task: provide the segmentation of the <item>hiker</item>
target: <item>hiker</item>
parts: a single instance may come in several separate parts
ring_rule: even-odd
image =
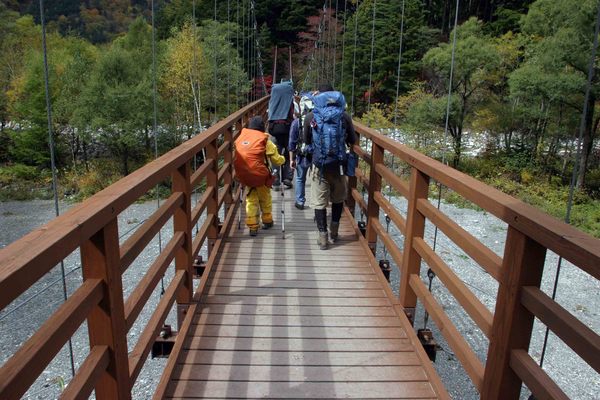
[[[234,167],[236,174],[236,179],[247,188],[246,201],[246,224],[249,229],[250,236],[256,236],[262,219],[263,229],[270,229],[273,225],[271,189],[274,179],[268,164],[269,161],[272,166],[280,166],[285,162],[285,158],[279,153],[275,145],[269,138],[269,134],[265,133],[265,127],[262,117],[256,115],[248,122],[248,127],[243,129],[235,142],[235,150]]]
[[[269,101],[268,110],[269,132],[275,139],[278,151],[286,158],[285,162],[282,167],[282,182],[286,188],[292,188],[292,179],[293,173],[290,169],[289,158],[287,146],[288,147],[290,126],[293,119],[294,108],[293,99],[294,93],[292,83],[288,81],[273,85],[271,91],[271,97]],[[280,177],[277,168],[273,172],[275,179],[273,185],[273,189],[278,189],[280,185]]]
[[[340,220],[347,193],[347,179],[344,174],[347,158],[345,145],[352,147],[357,141],[351,117],[345,111],[345,98],[341,92],[334,91],[330,84],[321,84],[318,89],[318,93],[311,98],[314,106],[314,110],[306,115],[303,128],[303,139],[305,144],[311,148],[313,169],[311,175],[311,204],[315,211],[315,218],[319,232],[318,244],[321,250],[328,249],[327,208],[329,200],[332,204],[331,221],[329,229],[329,237],[333,243],[337,241]]]
[[[302,129],[306,115],[313,109],[313,104],[309,97],[303,96],[300,100],[298,110],[298,114],[292,123],[290,129],[290,135],[289,146],[290,152],[289,156],[291,169],[295,171],[295,208],[302,210],[305,208],[305,184],[308,171],[311,165],[311,158],[302,139]]]

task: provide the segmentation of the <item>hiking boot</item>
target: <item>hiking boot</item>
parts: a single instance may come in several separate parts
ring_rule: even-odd
[[[331,222],[329,229],[330,230],[329,234],[332,242],[336,242],[338,239],[339,222]]]
[[[272,186],[272,190],[279,191],[281,187],[279,183],[274,183]]]
[[[273,227],[274,225],[274,223],[272,222],[266,222],[265,224],[264,222],[262,228],[265,229],[269,229]]]
[[[295,208],[296,208],[300,210],[304,210],[304,204],[299,203],[295,203]]]
[[[318,244],[320,249],[322,250],[326,250],[328,247],[328,236],[327,232],[319,232]]]
[[[293,185],[290,179],[284,179],[283,182],[284,186],[289,189],[293,187]]]
[[[250,236],[257,236],[258,232],[258,229],[250,229],[249,232]]]

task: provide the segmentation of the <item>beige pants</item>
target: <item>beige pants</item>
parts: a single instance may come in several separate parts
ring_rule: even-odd
[[[347,177],[339,174],[339,171],[324,172],[321,176],[321,171],[315,167],[313,167],[311,173],[311,206],[315,209],[324,209],[328,206],[328,202],[335,203],[341,203],[346,199],[347,191]]]

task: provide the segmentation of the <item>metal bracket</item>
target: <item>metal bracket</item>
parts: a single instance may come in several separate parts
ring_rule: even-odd
[[[383,259],[379,260],[379,266],[383,273],[387,281],[390,282],[390,276],[391,270],[390,261],[386,259]]]
[[[437,342],[434,340],[432,331],[427,328],[422,329],[418,329],[417,336],[430,360],[433,362],[436,362]]]
[[[366,222],[362,221],[358,221],[358,228],[363,236],[364,237],[366,237]]]
[[[196,279],[200,279],[205,271],[206,265],[205,261],[203,260],[202,255],[198,255],[195,259],[193,263],[194,273],[194,278]]]
[[[172,330],[171,325],[164,324],[162,328],[159,335],[155,340],[152,346],[151,353],[151,358],[168,358],[171,353],[174,346],[177,335],[177,332]]]
[[[415,312],[416,311],[415,307],[405,307],[404,310],[404,312],[410,323],[414,326],[414,322]]]

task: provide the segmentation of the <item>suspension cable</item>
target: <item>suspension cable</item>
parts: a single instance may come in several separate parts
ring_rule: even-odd
[[[336,75],[337,53],[337,26],[338,14],[339,0],[336,0],[335,5],[334,31],[334,38],[333,59],[333,64],[332,69],[333,67],[332,76],[332,83],[335,88],[336,80]]]
[[[374,49],[375,33],[376,11],[377,0],[373,0],[373,4],[372,27],[371,45],[370,62],[369,81],[368,90],[368,97],[367,112],[370,111],[371,102],[372,94],[372,81],[373,67]]]
[[[405,10],[405,0],[402,0],[401,13],[401,23],[399,43],[398,65],[397,68],[396,91],[395,104],[394,129],[397,130],[398,129],[397,122],[397,117],[399,93],[399,87],[401,68],[402,63],[403,45],[404,26]],[[386,224],[386,233],[389,234],[390,218],[387,212],[385,216]],[[392,173],[396,174],[395,173],[394,168],[395,160],[395,156],[392,152],[391,167]],[[391,194],[392,190],[388,182],[388,200],[391,205]],[[384,255],[384,259],[387,259],[387,248],[385,242],[383,251]]]
[[[213,124],[218,121],[217,104],[217,45],[217,41],[216,32],[214,32],[215,36],[215,41],[213,44],[213,50],[212,48],[213,54],[213,97],[214,117]],[[217,29],[216,24],[217,26],[217,0],[214,0],[214,12],[213,19],[215,23],[215,29]]]
[[[588,73],[583,110],[580,122],[576,156],[571,179],[565,219],[566,224],[570,224],[570,219],[573,202],[574,191],[578,174],[579,164],[581,159],[583,136],[585,129],[592,83],[594,76],[594,68],[598,46],[598,37],[600,33],[600,6],[598,6],[594,35],[594,39],[593,43],[592,52],[588,68]],[[559,257],[557,267],[554,283],[553,285],[552,300],[556,298],[563,257]],[[542,351],[540,358],[540,367],[543,367],[548,340],[549,330],[548,326],[546,325]]]
[[[342,47],[342,54],[341,67],[340,82],[339,86],[340,90],[341,90],[343,83],[344,73],[345,51],[346,26],[347,20],[347,0],[345,0],[344,3],[344,19],[343,26]]]
[[[158,158],[157,121],[157,77],[156,58],[155,17],[154,0],[151,0],[151,15],[152,37],[152,75],[153,87],[152,91],[153,95],[153,126],[155,158],[156,160]],[[159,185],[158,182],[155,188],[156,196],[157,210],[160,206]],[[159,229],[158,233],[159,245],[159,255],[162,251],[162,237],[161,233],[162,229]],[[165,293],[164,282],[164,274],[161,278],[161,296]]]
[[[43,51],[44,73],[45,96],[47,116],[48,134],[48,143],[50,152],[52,176],[52,182],[55,212],[57,218],[60,214],[58,200],[58,188],[55,155],[55,145],[53,136],[52,121],[52,111],[49,82],[49,74],[47,50],[45,18],[44,13],[44,1],[40,0],[39,4],[40,8],[40,16],[42,32],[42,45]],[[63,291],[63,302],[66,302],[68,297],[64,262],[62,259],[60,263],[61,269],[61,276]],[[71,337],[68,342],[72,377],[74,377],[75,373],[74,356]]]
[[[355,87],[355,81],[356,61],[357,45],[358,17],[358,8],[359,0],[357,0],[356,6],[356,10],[354,14],[354,41],[353,58],[352,79],[351,102],[351,116],[354,117],[354,109]]]
[[[255,9],[255,4],[254,0],[251,0],[251,5],[253,16],[253,21],[255,37],[256,45],[256,54],[258,65],[258,73],[262,86],[263,96],[267,94],[266,85],[264,79],[264,74],[261,53],[260,48],[259,35],[258,37],[257,23]]]
[[[460,0],[456,0],[455,18],[454,21],[453,37],[450,72],[448,87],[447,103],[445,120],[444,137],[443,141],[444,145],[442,153],[442,163],[446,164],[447,141],[449,126],[449,122],[451,101],[453,80],[455,63],[455,59],[457,35],[458,18],[460,7]],[[441,200],[442,186],[441,182],[438,182],[438,188],[437,209],[439,210],[441,206]],[[430,267],[427,272],[427,275],[429,279],[429,290],[431,293],[431,286],[435,274]],[[437,244],[438,232],[439,230],[436,224],[434,231],[434,237],[432,249],[435,252]],[[424,318],[424,328],[426,328],[428,322],[429,314],[425,309]]]
[[[240,4],[239,0],[236,0],[236,56],[236,60],[240,59],[239,58],[239,33],[240,28],[239,13]],[[241,95],[240,84],[241,83],[240,79],[236,78],[236,108],[240,109],[240,93]]]
[[[319,44],[321,36],[322,29],[322,25],[324,22],[324,13],[321,13],[320,16],[318,28],[311,56],[307,70],[302,87],[303,91],[306,87],[314,65],[317,61],[317,68],[314,69],[318,72],[318,62],[317,60],[319,55],[318,52]],[[318,83],[318,78],[313,80],[313,86],[316,87]],[[323,10],[325,7],[324,3]]]
[[[227,107],[227,115],[230,115],[231,111],[230,110],[230,94],[231,72],[231,64],[229,47],[231,43],[230,30],[230,0],[227,0],[227,20],[226,47],[227,53],[227,99],[226,103]]]

